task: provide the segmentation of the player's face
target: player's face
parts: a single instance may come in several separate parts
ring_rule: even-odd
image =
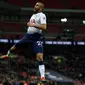
[[[37,12],[39,12],[41,8],[41,4],[40,3],[36,3],[34,7],[34,11]]]

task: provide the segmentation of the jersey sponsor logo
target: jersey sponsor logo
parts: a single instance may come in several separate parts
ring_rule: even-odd
[[[30,22],[32,23],[36,23],[35,19],[31,19]]]

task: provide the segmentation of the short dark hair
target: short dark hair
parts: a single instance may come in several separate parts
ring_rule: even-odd
[[[42,2],[38,2],[36,3],[40,3],[43,11],[44,8],[44,3]]]

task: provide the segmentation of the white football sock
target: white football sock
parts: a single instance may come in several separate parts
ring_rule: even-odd
[[[45,77],[45,66],[43,65],[39,65],[39,70],[41,78],[44,77]]]
[[[10,50],[8,50],[7,55],[8,57],[10,54]]]

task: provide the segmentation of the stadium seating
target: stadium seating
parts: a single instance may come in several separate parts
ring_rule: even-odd
[[[43,3],[44,3],[46,8],[51,8],[64,9],[64,8],[67,9],[72,9],[70,8],[75,9],[85,9],[85,4],[84,6],[85,1],[84,0],[80,1],[82,0],[74,0],[76,1],[72,0],[68,1],[69,0],[64,1],[60,0],[56,0],[52,1],[53,0],[47,1],[49,0],[44,0]],[[13,4],[23,7],[25,6],[32,7],[34,6],[34,3],[36,3],[36,0],[9,0],[7,1],[11,4]],[[48,5],[48,3],[49,3],[49,4]]]
[[[9,38],[7,39],[12,38],[18,38],[19,39],[23,37],[23,36],[26,32],[27,28],[26,24],[22,23],[17,22],[19,23],[13,22],[14,23],[10,22],[0,22],[0,32],[1,32],[0,36],[2,36],[4,38]],[[55,35],[62,33],[63,33],[65,27],[62,27],[62,25],[54,24],[48,24],[47,29],[47,33],[57,34]],[[74,33],[78,35],[75,35],[74,40],[81,40],[85,39],[84,37],[85,37],[84,33],[85,35],[85,26],[81,26],[77,28],[76,26],[74,29]],[[69,27],[71,27],[70,25]],[[5,32],[7,33],[4,33]],[[15,33],[16,33],[16,34],[15,35]],[[81,36],[81,34],[82,34],[82,35]]]
[[[48,0],[46,0],[42,2],[44,3],[46,8],[61,8],[61,9],[65,7],[63,5],[59,0],[55,1],[57,0],[53,1],[49,1],[49,5],[48,2]],[[9,0],[9,3],[17,5],[22,7],[26,5],[23,4],[26,4],[24,3],[20,0],[16,1],[18,0]],[[33,7],[36,2],[36,0],[25,0],[26,3],[27,1],[28,7]],[[55,3],[56,3],[56,4],[55,5]]]

